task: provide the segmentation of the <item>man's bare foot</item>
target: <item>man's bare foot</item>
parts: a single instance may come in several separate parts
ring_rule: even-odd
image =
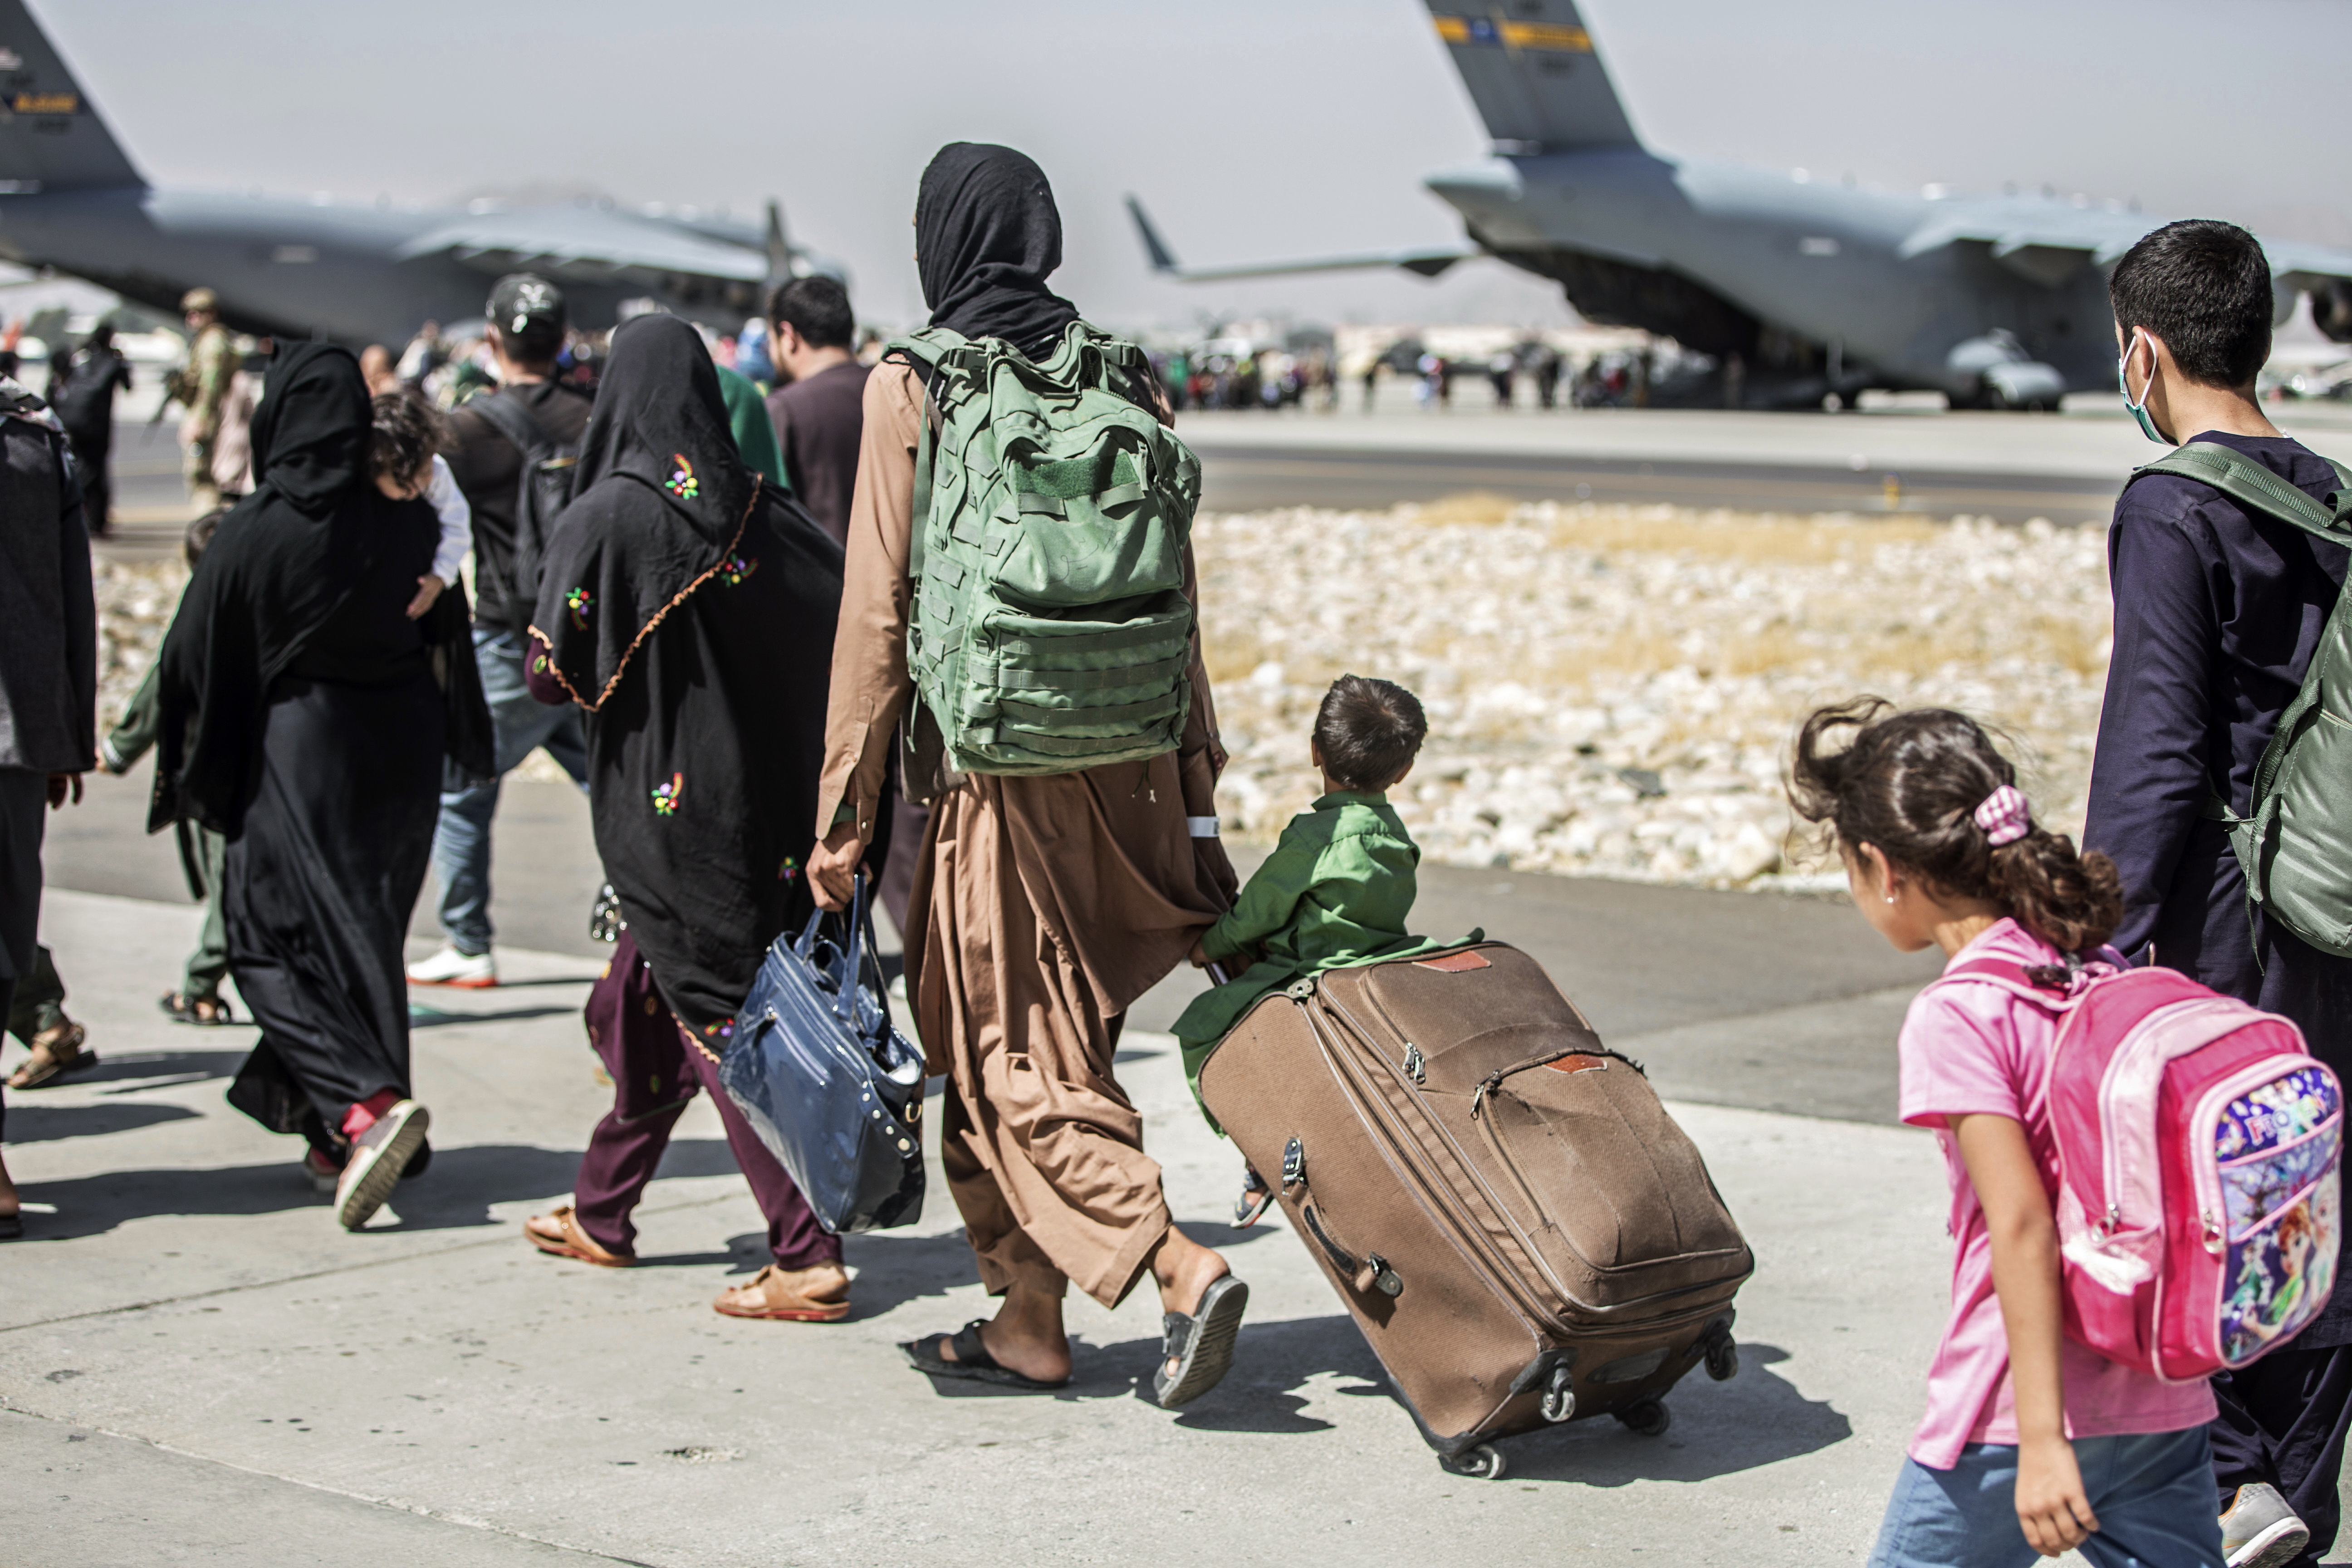
[[[1016,1284],[1009,1289],[998,1315],[981,1328],[982,1343],[990,1357],[1004,1368],[1040,1383],[1062,1383],[1071,1375],[1072,1358],[1062,1316],[1062,1297]],[[956,1362],[951,1336],[941,1336],[932,1348],[940,1361]]]
[[[1220,1254],[1192,1241],[1172,1225],[1151,1258],[1151,1268],[1160,1288],[1164,1311],[1197,1315],[1202,1296],[1215,1280],[1232,1272]],[[1169,1375],[1175,1375],[1176,1363],[1172,1357],[1168,1364]]]

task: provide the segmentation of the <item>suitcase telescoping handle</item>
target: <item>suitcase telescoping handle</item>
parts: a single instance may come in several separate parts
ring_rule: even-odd
[[[1282,1169],[1283,1186],[1286,1193],[1294,1193],[1309,1234],[1360,1295],[1376,1290],[1393,1299],[1403,1289],[1401,1277],[1381,1254],[1368,1251],[1360,1260],[1331,1234],[1312,1199],[1307,1179],[1305,1152],[1302,1140],[1295,1135],[1286,1143]]]

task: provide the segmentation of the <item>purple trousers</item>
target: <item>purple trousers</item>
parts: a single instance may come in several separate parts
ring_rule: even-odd
[[[708,1089],[720,1114],[727,1140],[768,1224],[768,1246],[778,1267],[794,1270],[842,1259],[841,1239],[823,1230],[793,1179],[754,1133],[719,1086],[716,1061],[690,1044],[658,993],[652,973],[625,931],[583,1011],[591,1042],[614,1084],[614,1107],[593,1130],[575,1184],[574,1205],[579,1226],[598,1246],[633,1255],[635,1231],[629,1216],[658,1166],[676,1122],[698,1090]]]

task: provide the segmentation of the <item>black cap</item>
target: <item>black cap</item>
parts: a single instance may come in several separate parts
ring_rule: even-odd
[[[560,337],[566,325],[566,308],[562,293],[553,284],[531,273],[516,273],[500,278],[494,286],[486,307],[487,319],[504,334],[533,338]]]

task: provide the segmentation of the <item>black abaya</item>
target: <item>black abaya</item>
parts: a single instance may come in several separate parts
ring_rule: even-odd
[[[468,731],[483,703],[462,627],[446,615],[412,622],[404,611],[434,558],[439,522],[427,504],[385,499],[366,474],[370,406],[355,362],[346,351],[302,343],[279,366],[254,425],[257,490],[231,513],[201,565],[163,649],[157,821],[188,816],[227,831],[222,905],[232,971],[263,1035],[230,1092],[231,1102],[272,1128],[328,1144],[351,1107],[383,1089],[409,1090],[409,1037],[402,945],[429,853],[446,736]]]

